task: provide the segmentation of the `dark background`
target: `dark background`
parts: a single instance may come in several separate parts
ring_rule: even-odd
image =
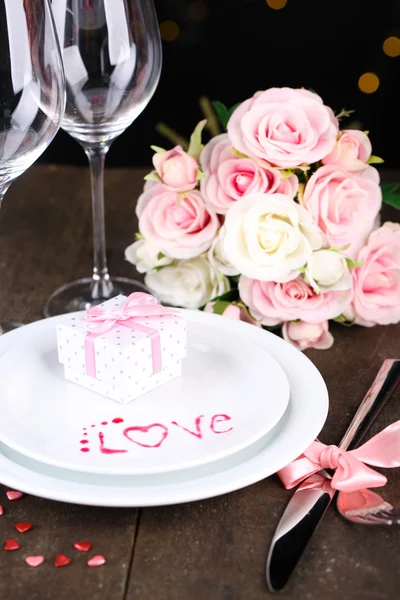
[[[287,0],[286,6],[280,10],[271,9],[265,0],[155,0],[159,22],[173,21],[179,26],[179,34],[174,41],[163,41],[164,62],[160,84],[149,105],[136,121],[113,145],[108,156],[108,166],[136,166],[149,165],[151,160],[150,144],[172,146],[154,128],[161,120],[187,138],[202,114],[197,101],[203,94],[213,100],[219,100],[230,106],[252,95],[255,91],[274,86],[283,86],[312,88],[336,111],[344,108],[356,110],[347,123],[369,130],[374,154],[385,158],[385,167],[398,167],[400,162],[400,57],[388,57],[383,50],[383,42],[390,36],[400,36],[400,0]],[[41,162],[86,164],[86,158],[78,143],[61,131],[42,157]],[[366,72],[373,72],[379,77],[380,85],[375,93],[365,94],[357,87],[360,76]]]

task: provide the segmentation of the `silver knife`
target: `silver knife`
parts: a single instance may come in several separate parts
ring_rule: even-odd
[[[268,587],[272,592],[281,591],[288,581],[310,539],[334,498],[335,492],[330,493],[320,489],[296,490],[289,502],[281,518],[271,543],[266,565],[266,579]],[[386,359],[383,364],[371,387],[364,398],[348,429],[339,445],[341,449],[350,450],[357,448],[375,420],[400,383],[400,359]]]

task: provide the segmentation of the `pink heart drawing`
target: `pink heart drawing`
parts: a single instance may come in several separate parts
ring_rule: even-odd
[[[168,428],[160,423],[156,423],[146,426],[134,426],[126,428],[123,432],[124,436],[130,441],[142,447],[147,448],[159,448],[162,444],[168,435]],[[152,438],[148,437],[148,441],[152,440],[154,443],[145,443],[136,439],[132,438],[132,432],[138,432],[143,435],[139,437],[142,439],[147,436],[145,435],[157,431],[153,428],[162,428],[158,433],[160,437],[159,438],[152,436]]]

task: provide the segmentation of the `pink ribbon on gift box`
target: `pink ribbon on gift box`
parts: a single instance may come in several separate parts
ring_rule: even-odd
[[[138,319],[151,319],[163,317],[167,319],[179,316],[172,309],[164,307],[158,304],[156,299],[148,293],[137,292],[130,295],[127,299],[126,303],[118,308],[111,310],[106,310],[101,306],[93,307],[87,310],[84,319],[88,326],[89,333],[85,336],[85,348],[86,370],[86,374],[96,379],[96,366],[94,341],[97,337],[122,326],[150,335],[152,358],[153,374],[162,371],[162,361],[160,335],[158,330],[138,322]]]
[[[329,446],[317,441],[313,442],[299,457],[277,473],[287,490],[301,484],[297,490],[314,489],[322,489],[332,495],[339,490],[338,505],[339,511],[343,514],[348,510],[355,510],[372,506],[378,506],[383,500],[380,496],[367,488],[371,487],[375,488],[384,486],[388,480],[385,476],[366,465],[381,467],[392,468],[400,466],[400,421],[397,421],[376,435],[367,442],[355,450],[347,451],[336,446]],[[330,479],[318,472],[327,469],[334,470],[334,476]]]

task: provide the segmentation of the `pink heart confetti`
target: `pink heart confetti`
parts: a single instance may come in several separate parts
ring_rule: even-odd
[[[46,557],[38,555],[40,556],[29,556],[25,558],[25,562],[31,567],[37,567],[44,563],[45,558]]]
[[[28,531],[32,528],[32,524],[28,522],[24,523],[16,523],[14,526],[16,530],[20,533],[24,533]]]
[[[54,562],[54,566],[56,567],[60,567],[67,566],[69,563],[70,565],[71,560],[70,558],[63,554],[57,554]]]
[[[86,542],[77,542],[73,544],[74,548],[79,551],[83,552],[87,552],[91,549],[92,545],[90,542],[84,541]]]
[[[88,560],[87,565],[90,567],[96,567],[104,565],[106,563],[106,559],[101,555],[97,555]]]
[[[21,546],[20,545],[16,540],[12,538],[8,538],[5,542],[3,548],[4,546],[4,550],[8,551],[12,551],[20,549]]]
[[[0,516],[2,516],[4,511],[3,512],[3,508],[0,504]]]
[[[11,501],[19,499],[23,496],[23,493],[18,491],[14,491],[10,490],[11,491],[7,491],[6,494],[7,498]]]

